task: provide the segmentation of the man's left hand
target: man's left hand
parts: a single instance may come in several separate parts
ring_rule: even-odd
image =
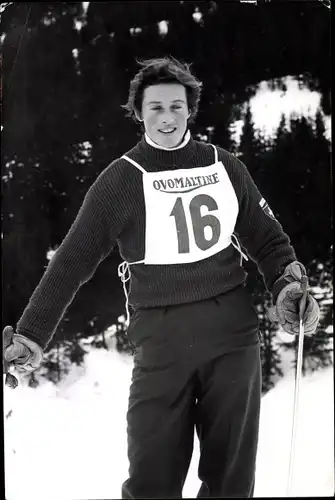
[[[301,283],[297,282],[293,282],[293,283],[286,285],[278,295],[276,303],[276,315],[278,320],[285,332],[294,335],[299,334],[299,326],[300,322],[299,315],[299,305],[302,298],[303,292],[301,288]],[[320,316],[320,312],[318,304],[314,297],[308,292],[307,294],[305,310],[303,314],[304,333],[307,335],[313,335],[317,328]]]
[[[275,283],[273,292],[275,296],[275,305],[276,318],[286,332],[294,335],[299,334],[299,325],[300,321],[299,314],[299,306],[303,295],[302,282],[302,278],[307,274],[304,267],[299,261],[295,261],[287,266],[282,276]],[[306,335],[313,335],[317,328],[320,316],[320,310],[317,302],[311,294],[307,292],[306,304],[302,319],[304,324],[304,331]]]

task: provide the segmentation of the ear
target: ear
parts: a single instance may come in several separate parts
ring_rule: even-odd
[[[139,122],[143,122],[143,119],[141,113],[136,109],[134,109],[134,113],[136,117],[136,118]]]

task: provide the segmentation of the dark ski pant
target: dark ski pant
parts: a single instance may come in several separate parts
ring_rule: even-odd
[[[233,290],[215,298],[189,304],[140,310],[134,313],[128,331],[129,339],[135,348],[134,365],[127,418],[129,470],[129,477],[122,486],[122,498],[182,498],[182,492],[192,455],[195,428],[200,446],[199,477],[202,482],[198,497],[253,497],[261,395],[261,372],[258,318],[250,297],[242,285]]]

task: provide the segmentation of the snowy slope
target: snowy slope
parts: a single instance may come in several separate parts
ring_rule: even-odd
[[[90,349],[84,369],[75,368],[58,388],[46,382],[34,390],[21,384],[15,391],[5,388],[4,402],[5,426],[5,471],[7,500],[70,500],[120,498],[120,485],[127,478],[126,429],[125,421],[132,366],[132,359],[111,351]],[[334,411],[333,368],[329,368],[308,376],[302,380],[293,495],[298,496],[328,496],[334,493]],[[259,497],[285,496],[291,432],[291,423],[293,403],[293,373],[288,373],[262,400],[261,423],[255,495]],[[200,484],[197,477],[198,447],[197,441],[194,454],[184,490],[184,497],[195,497]]]

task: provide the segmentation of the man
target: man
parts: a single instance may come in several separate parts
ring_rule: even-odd
[[[105,169],[90,188],[75,221],[50,263],[17,325],[12,344],[5,351],[5,359],[32,370],[38,366],[60,320],[81,285],[91,278],[98,265],[117,243],[124,262],[119,270],[128,303],[126,282],[130,279],[129,300],[133,310],[127,334],[135,349],[133,377],[130,390],[128,416],[128,435],[129,477],[122,486],[122,498],[180,498],[191,458],[195,428],[200,441],[199,476],[202,482],[199,497],[253,497],[261,394],[261,369],[257,314],[245,287],[246,274],[241,261],[247,257],[241,250],[240,242],[257,265],[274,300],[278,318],[286,331],[296,335],[298,331],[298,310],[304,266],[298,262],[288,237],[262,197],[244,165],[233,155],[221,148],[195,141],[188,130],[188,125],[197,115],[202,85],[186,66],[171,57],[141,62],[141,69],[131,82],[127,106],[128,114],[144,125],[145,134],[136,146]],[[304,319],[306,334],[312,334],[317,327],[319,312],[315,299],[309,294]]]

